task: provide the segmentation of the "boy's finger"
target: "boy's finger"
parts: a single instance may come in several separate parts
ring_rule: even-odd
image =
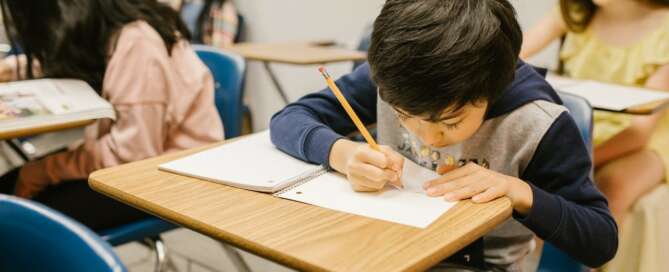
[[[455,165],[439,165],[437,169],[437,172],[439,175],[443,175],[451,171],[456,169],[458,167]]]
[[[362,162],[368,163],[382,169],[388,168],[389,162],[388,164],[388,159],[383,152],[376,151],[368,147],[367,147],[356,154],[358,160]]]
[[[382,169],[370,164],[362,163],[356,163],[351,165],[349,172],[351,174],[363,177],[378,182],[383,182],[394,181],[400,178],[399,177],[396,172],[386,169]]]
[[[477,179],[467,176],[461,178],[444,183],[435,185],[430,187],[426,188],[426,191],[429,196],[441,196],[451,192],[453,192],[474,183],[478,181]]]
[[[387,146],[381,146],[381,152],[385,154],[387,158],[389,163],[388,168],[392,169],[396,171],[401,171],[403,167],[404,161],[404,157],[395,151],[391,148]]]
[[[497,187],[491,187],[486,190],[472,197],[472,201],[476,203],[484,203],[489,202],[502,196],[501,190]]]
[[[444,198],[449,201],[457,201],[470,198],[485,191],[489,186],[488,182],[483,182],[474,182],[468,185],[453,191],[449,193],[444,194]]]
[[[423,188],[426,189],[458,179],[471,175],[479,170],[477,168],[465,166],[460,168],[455,169],[433,180],[427,182],[423,184]]]
[[[375,190],[375,189],[359,185],[360,184],[351,183],[352,188],[353,186],[354,191],[359,192],[374,192],[378,190]]]
[[[377,191],[381,189],[385,186],[386,182],[379,182],[372,180],[368,179],[365,177],[353,174],[350,177],[352,183],[365,187],[373,189],[375,191]]]

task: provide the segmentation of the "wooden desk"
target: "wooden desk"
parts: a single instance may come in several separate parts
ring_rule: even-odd
[[[85,121],[80,121],[58,124],[53,124],[47,125],[9,131],[0,132],[0,140],[5,140],[24,137],[31,136],[39,134],[60,131],[74,128],[83,127],[92,124],[96,120],[83,120]]]
[[[508,218],[512,211],[510,200],[503,198],[487,204],[474,204],[468,201],[458,204],[425,230],[344,213],[282,199],[266,194],[242,190],[214,183],[158,171],[157,165],[205,149],[199,149],[169,155],[99,171],[90,175],[89,184],[93,189],[118,200],[175,223],[228,243],[245,250],[299,270],[318,271],[394,271],[423,270],[434,265],[480,237]]]
[[[240,55],[249,60],[298,65],[316,65],[339,62],[366,60],[366,53],[358,51],[323,45],[317,42],[313,43],[304,42],[298,43],[241,43],[229,48],[229,50]]]
[[[669,105],[669,100],[660,100],[662,101],[657,101],[646,104],[633,107],[624,110],[623,113],[638,115],[649,115],[664,109],[668,107]]]
[[[281,43],[241,43],[233,46],[227,50],[240,55],[246,59],[252,61],[261,61],[272,82],[285,104],[289,103],[290,99],[288,97],[271,66],[270,63],[278,63],[296,65],[324,65],[330,63],[366,60],[366,53],[332,46],[330,42],[303,42]]]

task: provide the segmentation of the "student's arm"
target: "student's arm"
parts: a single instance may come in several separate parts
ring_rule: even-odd
[[[609,211],[605,197],[598,191],[590,177],[592,166],[589,154],[573,119],[565,111],[554,123],[544,136],[521,178],[531,184],[533,204],[527,215],[514,214],[513,216],[542,239],[551,243],[579,261],[591,267],[599,267],[614,257],[618,245],[617,226]]]
[[[293,156],[312,163],[329,165],[330,150],[335,142],[356,130],[354,125],[334,95],[328,88],[319,92],[305,96],[298,101],[289,105],[273,116],[270,125],[272,142],[281,150]],[[370,75],[369,64],[364,64],[351,73],[336,81],[336,83],[354,110],[366,125],[376,123],[376,108],[377,98],[376,85],[372,82]]]
[[[127,48],[127,53],[114,53],[123,54],[123,62],[115,63],[113,68],[108,67],[105,84],[106,98],[113,106],[117,116],[107,133],[91,137],[90,133],[98,127],[88,127],[84,143],[76,149],[48,156],[43,159],[29,163],[21,169],[19,184],[36,184],[43,180],[48,184],[56,184],[66,181],[86,179],[90,173],[96,170],[160,155],[164,152],[163,147],[168,129],[166,125],[168,118],[166,114],[167,89],[168,79],[163,65],[168,65],[166,61],[161,61],[160,52],[153,47],[146,48],[143,43],[139,42],[134,46]],[[18,195],[27,197],[38,192],[33,191]],[[101,119],[98,124],[111,121]]]
[[[612,160],[619,158],[627,154],[643,149],[649,142],[658,124],[658,122],[666,111],[661,111],[649,116],[642,116],[634,117],[630,126],[605,142],[597,146],[594,151],[595,167],[599,167],[604,165]],[[645,87],[652,89],[663,90],[669,90],[669,65],[666,65],[661,68],[647,80]]]
[[[542,50],[551,43],[551,42],[565,34],[567,30],[566,25],[559,12],[553,11],[548,14],[543,20],[524,34],[523,42],[520,57],[522,59],[526,59],[531,57]]]

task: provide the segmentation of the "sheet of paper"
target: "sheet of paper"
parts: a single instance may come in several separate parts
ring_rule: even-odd
[[[339,211],[420,228],[426,228],[452,207],[456,204],[446,201],[440,197],[435,198],[427,196],[422,188],[422,184],[426,181],[438,177],[437,173],[421,167],[407,159],[405,163],[403,178],[405,189],[399,190],[388,186],[382,192],[372,193],[362,193],[354,192],[344,176],[334,173],[329,173],[286,192],[280,195],[280,197],[318,206]]]
[[[164,164],[158,167],[162,170],[203,179],[245,189],[267,192],[274,192],[288,185],[297,176],[317,170],[322,167],[303,162],[288,155],[275,148],[270,139],[269,131],[265,131],[229,144]]]
[[[626,109],[660,100],[665,100],[669,99],[669,93],[627,86],[608,84],[592,81],[579,81],[561,78],[554,79],[548,78],[549,82],[557,89],[562,92],[571,93],[582,97],[589,101],[594,108],[611,110],[616,111],[622,111]]]

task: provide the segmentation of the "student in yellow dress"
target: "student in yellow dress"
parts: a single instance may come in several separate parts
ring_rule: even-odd
[[[560,0],[560,7],[526,33],[520,58],[529,58],[555,40],[566,35],[560,55],[565,75],[573,78],[593,80],[669,91],[669,0]],[[643,265],[666,263],[661,256],[664,247],[655,241],[666,232],[658,228],[662,219],[669,222],[669,216],[659,214],[655,208],[665,206],[663,202],[669,203],[669,187],[662,186],[669,173],[669,116],[665,111],[649,116],[635,116],[595,111],[594,146],[595,181],[608,198],[610,208],[622,231],[620,251],[614,262],[624,259],[630,260],[624,271],[639,271]],[[640,212],[629,213],[633,207]],[[622,221],[630,220],[625,228]]]
[[[527,33],[520,58],[531,57],[551,42],[566,34],[566,38],[560,54],[566,76],[669,91],[669,1],[601,0],[561,0],[561,12],[552,13]],[[596,169],[596,182],[609,199],[610,208],[619,224],[624,220],[624,215],[636,200],[666,180],[669,157],[669,119],[663,111],[650,116],[632,116],[612,113],[596,112],[594,132],[594,161]]]

